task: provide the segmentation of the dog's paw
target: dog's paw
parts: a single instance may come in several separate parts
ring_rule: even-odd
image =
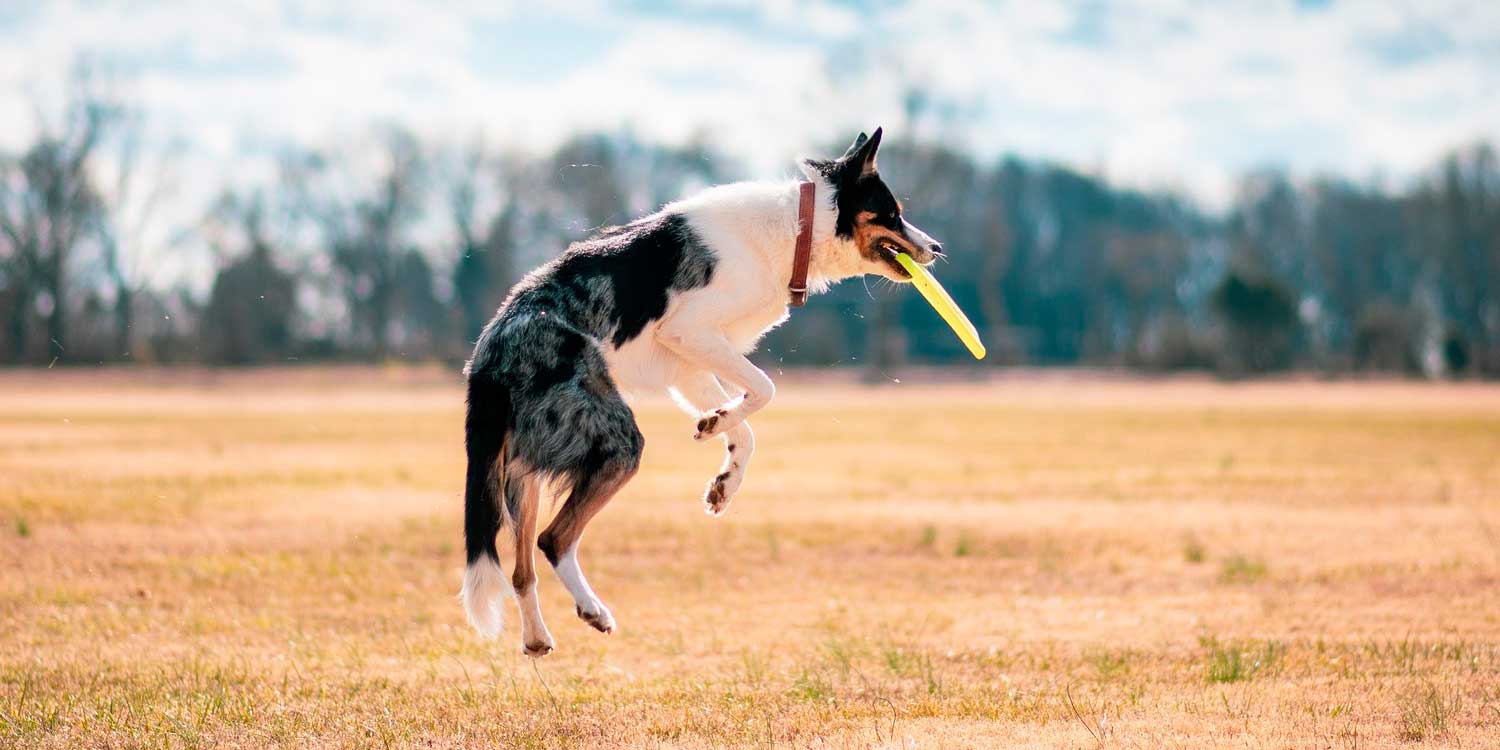
[[[727,409],[719,408],[702,416],[698,422],[694,439],[701,441],[713,436],[728,428],[728,418],[730,413]]]
[[[703,499],[706,514],[713,516],[720,516],[727,510],[734,488],[730,486],[731,473],[726,471],[721,473],[708,483]]]
[[[523,646],[523,653],[527,656],[534,658],[540,658],[550,653],[554,650],[554,645],[550,637],[535,642],[525,643]]]
[[[600,632],[606,634],[612,634],[616,626],[611,613],[602,603],[596,602],[588,609],[581,605],[576,606],[577,616],[587,624]]]

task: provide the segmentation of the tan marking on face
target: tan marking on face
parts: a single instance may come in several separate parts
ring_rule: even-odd
[[[900,233],[873,223],[873,219],[877,216],[874,212],[862,211],[857,215],[854,227],[854,235],[855,243],[862,256],[869,260],[876,261],[887,260],[885,251],[880,249],[881,240],[889,241],[904,252],[917,258],[922,257],[921,252],[916,248]]]

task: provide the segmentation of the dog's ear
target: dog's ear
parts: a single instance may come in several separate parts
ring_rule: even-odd
[[[866,138],[862,132],[845,158],[851,167],[857,167],[861,176],[873,174],[876,170],[876,157],[882,136],[883,128],[877,127],[871,136]]]
[[[860,132],[854,141],[840,158],[847,160],[859,150],[868,140],[868,136],[864,132]]]
[[[872,136],[868,136],[862,131],[842,156],[835,160],[824,160],[805,158],[799,162],[803,172],[811,179],[822,177],[836,182],[853,181],[860,177],[874,173],[876,169],[876,155],[882,134],[882,128],[877,128]]]
[[[838,172],[838,166],[842,161],[807,158],[801,158],[798,163],[801,170],[808,179],[814,181],[821,179],[833,180]]]

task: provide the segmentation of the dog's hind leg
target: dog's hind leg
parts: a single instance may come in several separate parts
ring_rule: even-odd
[[[754,434],[748,422],[741,421],[724,433],[726,453],[720,472],[708,483],[703,499],[706,513],[716,516],[723,514],[742,482],[755,448]],[[715,377],[706,370],[685,370],[671,386],[687,411],[694,416],[698,416],[727,401],[730,397]]]
[[[578,560],[578,548],[585,526],[635,474],[643,447],[643,440],[631,416],[628,432],[614,434],[625,439],[604,438],[596,442],[590,454],[589,466],[579,473],[567,499],[539,539],[539,546],[574,599],[578,616],[592,627],[604,633],[612,633],[616,627],[613,615],[593,591],[585,577]]]
[[[520,608],[523,651],[527,656],[538,657],[544,656],[553,650],[554,642],[544,622],[538,598],[534,558],[537,536],[537,522],[541,479],[521,462],[512,462],[511,473],[506,482],[506,495],[507,511],[513,522],[515,558],[512,585]]]

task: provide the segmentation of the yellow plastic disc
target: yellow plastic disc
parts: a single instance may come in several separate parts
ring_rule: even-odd
[[[986,351],[975,327],[959,308],[946,291],[926,268],[918,264],[907,254],[896,252],[895,256],[898,262],[911,276],[912,283],[936,312],[941,316],[976,359],[984,359]]]

